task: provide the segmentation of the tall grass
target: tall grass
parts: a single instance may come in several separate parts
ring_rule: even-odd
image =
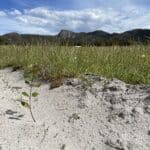
[[[132,83],[136,84],[139,83],[150,84],[150,46],[137,45],[135,46],[126,46],[122,47],[118,46],[104,47],[80,47],[80,48],[65,46],[0,46],[0,69],[8,66],[17,67],[21,68],[25,70],[25,76],[31,70],[28,66],[32,64],[38,66],[38,76],[40,79],[49,80],[66,77],[76,77],[82,74],[91,73],[103,76],[110,78],[117,78],[122,80],[128,83]]]

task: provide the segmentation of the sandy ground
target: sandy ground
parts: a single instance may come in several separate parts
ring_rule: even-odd
[[[27,91],[29,90],[28,86],[24,83],[23,73],[19,71],[12,72],[12,68],[7,68],[3,70],[0,70],[0,150],[150,150],[150,86],[134,85],[128,85],[118,80],[106,80],[105,78],[89,75],[86,76],[87,80],[81,81],[78,79],[71,79],[65,82],[60,88],[50,89],[50,84],[42,84],[40,88],[35,88],[34,91],[38,91],[39,93],[38,99],[33,100],[33,112],[36,119],[36,123],[33,122],[28,109],[23,107],[20,103],[22,91]]]

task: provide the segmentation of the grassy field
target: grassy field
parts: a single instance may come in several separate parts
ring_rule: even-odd
[[[0,46],[0,68],[11,66],[15,68],[20,68],[25,70],[25,76],[30,70],[30,64],[38,66],[38,78],[46,80],[59,79],[65,77],[76,77],[86,73],[92,73],[98,75],[104,76],[110,78],[114,77],[122,80],[128,83],[132,83],[136,84],[139,83],[150,84],[150,46],[136,45],[138,46],[127,46],[122,47],[118,46],[106,47],[83,47],[79,48],[66,46],[59,47],[61,46]]]

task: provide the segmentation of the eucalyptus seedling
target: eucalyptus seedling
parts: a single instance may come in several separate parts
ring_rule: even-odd
[[[23,106],[29,109],[31,116],[33,121],[36,122],[36,120],[33,114],[32,107],[32,99],[38,96],[40,94],[36,92],[33,92],[33,87],[40,87],[40,83],[37,83],[34,81],[37,75],[38,71],[38,69],[36,65],[30,65],[29,67],[30,71],[29,78],[28,77],[25,81],[26,85],[27,83],[29,87],[29,92],[27,92],[23,91],[22,94],[25,98],[26,96],[26,99],[22,99],[21,102],[22,106]]]

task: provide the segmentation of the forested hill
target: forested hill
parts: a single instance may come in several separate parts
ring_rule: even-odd
[[[78,33],[67,30],[61,30],[58,34],[54,36],[50,35],[40,35],[26,34],[10,33],[0,36],[0,44],[2,45],[7,44],[15,44],[19,45],[26,44],[47,44],[66,45],[95,45],[99,46],[104,45],[129,45],[137,43],[147,44],[150,43],[150,29],[136,29],[128,31],[121,33],[110,33],[103,31],[99,30],[92,32],[87,32],[89,33],[82,32]]]

